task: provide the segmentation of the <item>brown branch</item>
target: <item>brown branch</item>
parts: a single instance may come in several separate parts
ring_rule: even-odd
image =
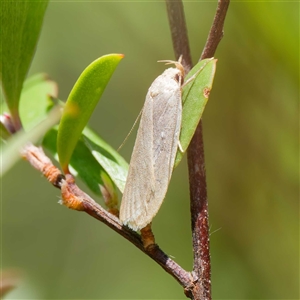
[[[139,249],[151,258],[173,277],[186,289],[193,285],[193,279],[191,273],[187,272],[171,259],[160,249],[158,245],[154,245],[145,249],[142,241],[140,235],[126,227],[122,226],[118,218],[105,210],[88,195],[81,190],[76,184],[74,178],[70,175],[64,176],[59,169],[54,166],[49,158],[45,154],[42,149],[31,144],[27,144],[22,151],[22,156],[36,169],[40,172],[57,188],[61,189],[62,195],[62,204],[72,209],[85,212],[105,224],[132,243]]]
[[[201,59],[209,58],[214,56],[218,46],[222,38],[224,33],[223,28],[224,28],[224,24],[230,0],[219,0],[216,12],[212,26],[209,34],[203,51],[201,55]]]
[[[191,290],[186,290],[186,295],[192,299],[211,299],[211,270],[209,246],[209,235],[208,208],[204,151],[202,128],[202,122],[200,121],[190,145],[188,149],[188,161],[191,211],[192,233],[193,242],[194,260],[193,273],[195,284],[191,286]],[[170,0],[166,0],[167,8],[176,59],[184,52],[186,56],[185,58],[188,63],[185,67],[188,71],[192,67],[186,27],[184,20],[183,6],[181,1],[174,2]],[[219,43],[223,35],[223,28],[227,10],[229,4],[229,0],[219,0],[217,9],[212,27],[208,36],[206,44],[201,56],[201,59],[213,57]]]
[[[192,229],[194,256],[194,266],[193,271],[197,278],[200,278],[201,285],[198,291],[199,299],[211,299],[211,270],[209,244],[209,233],[208,208],[205,163],[202,127],[202,121],[200,121],[190,145],[188,149],[188,163],[191,201]],[[217,9],[213,23],[204,49],[201,56],[201,59],[209,58],[214,56],[217,47],[223,36],[223,28],[226,15],[229,4],[229,0],[219,0]]]
[[[177,61],[182,54],[182,64],[184,67],[186,74],[189,72],[192,67],[192,63],[189,45],[188,36],[186,25],[184,12],[183,5],[182,1],[166,0],[167,11],[168,15],[169,23],[175,55]]]
[[[140,235],[126,227],[123,227],[118,218],[105,210],[77,186],[72,176],[68,175],[64,176],[52,163],[50,159],[45,155],[42,149],[29,144],[23,149],[22,154],[25,159],[29,161],[31,165],[44,175],[55,187],[61,189],[62,195],[62,204],[72,209],[83,211],[105,224],[132,243],[139,249],[151,258],[180,283],[184,287],[185,293],[190,299],[211,299],[210,294],[210,269],[208,219],[204,159],[202,135],[202,128],[200,123],[188,151],[191,198],[192,226],[193,232],[194,264],[194,269],[192,273],[187,272],[171,259],[160,249],[158,245],[154,245],[145,249]],[[192,65],[183,10],[183,6],[181,1],[174,2],[166,0],[176,57],[178,59],[180,55],[183,55],[183,62],[186,72],[191,69]],[[219,33],[219,23],[223,25],[229,1],[220,0],[217,12],[212,29],[202,56],[204,59],[204,55],[213,56],[214,52],[222,36]],[[224,9],[224,3],[227,3],[226,9]],[[216,43],[218,37],[219,41]]]

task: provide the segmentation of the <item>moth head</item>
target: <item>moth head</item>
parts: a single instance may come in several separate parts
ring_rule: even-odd
[[[157,62],[164,62],[167,64],[165,65],[171,64],[175,64],[176,68],[179,70],[180,70],[182,78],[183,77],[185,76],[185,73],[183,65],[181,64],[182,60],[182,55],[180,56],[178,61],[168,60],[160,60]]]

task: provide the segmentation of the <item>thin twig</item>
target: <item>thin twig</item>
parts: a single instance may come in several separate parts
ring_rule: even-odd
[[[167,11],[173,44],[175,55],[177,61],[182,54],[182,62],[181,62],[184,67],[186,74],[189,72],[192,67],[192,63],[189,45],[188,36],[186,25],[184,12],[183,5],[182,1],[166,0]]]
[[[190,145],[188,149],[188,161],[189,175],[190,195],[191,215],[194,258],[193,275],[195,280],[195,284],[191,286],[191,290],[186,290],[186,295],[192,299],[207,300],[211,299],[211,270],[209,246],[208,202],[207,197],[206,180],[202,126],[202,122],[200,121]],[[167,8],[172,36],[174,52],[177,59],[183,53],[187,63],[185,67],[188,71],[192,67],[186,27],[184,20],[184,15],[182,1],[176,1],[166,0]],[[209,33],[205,47],[200,59],[208,58],[213,56],[223,35],[223,28],[227,10],[229,4],[229,0],[219,0],[218,5],[213,24]]]
[[[222,38],[224,33],[223,28],[224,28],[224,24],[230,0],[219,0],[216,12],[212,26],[209,34],[203,51],[201,55],[201,59],[209,58],[214,56],[218,46]]]
[[[22,156],[36,169],[40,172],[56,187],[62,190],[62,204],[72,209],[85,212],[105,224],[125,238],[150,257],[181,284],[185,288],[189,287],[192,283],[192,274],[186,271],[170,258],[156,245],[152,247],[145,249],[141,238],[137,233],[122,225],[117,217],[111,214],[104,209],[88,195],[81,190],[76,184],[74,178],[70,175],[64,176],[59,169],[55,167],[49,158],[45,154],[42,149],[31,144],[26,145],[22,151]]]
[[[190,273],[186,271],[170,258],[156,245],[145,249],[142,241],[140,235],[126,227],[123,227],[118,218],[106,211],[89,196],[79,189],[71,175],[64,176],[52,163],[50,159],[46,156],[41,148],[35,147],[32,143],[24,147],[22,153],[23,157],[29,161],[31,165],[44,175],[53,185],[62,190],[62,203],[72,209],[83,211],[105,224],[121,235],[133,244],[139,249],[151,258],[180,283],[184,288],[186,295],[192,299],[211,299],[209,298],[203,298],[203,291],[202,282],[206,282],[207,277],[200,276],[203,272],[198,273],[194,266],[194,272]],[[201,227],[199,223],[204,209],[205,215],[203,220],[207,220],[207,206],[205,177],[203,148],[201,124],[197,130],[188,154],[189,165],[192,170],[196,166],[204,167],[199,173],[194,176],[204,176],[205,197],[201,199],[198,193],[191,191],[192,215],[193,225],[193,241],[195,250],[195,241],[200,241],[200,237]],[[174,47],[177,60],[182,53],[184,58],[183,64],[187,72],[192,66],[185,24],[182,1],[176,2],[167,0],[168,11],[170,18],[170,25],[172,29],[172,37],[174,41]],[[224,22],[226,10],[218,17],[216,15],[214,23],[218,23],[218,18],[221,20],[223,15],[223,22]],[[199,180],[195,180],[193,185],[190,179],[191,184],[195,187],[199,186]],[[229,1],[219,0],[219,7],[223,7],[223,3]],[[209,251],[208,253],[208,260],[201,264],[201,268],[204,268],[205,263],[209,261]],[[197,206],[200,200],[204,201],[204,205]],[[199,135],[201,139],[199,144],[196,139]],[[210,295],[210,276],[209,278],[209,297]],[[214,38],[208,40],[211,45]],[[203,256],[199,255],[200,263]],[[176,23],[181,26],[172,26]],[[199,161],[197,155],[201,156]],[[212,45],[209,49],[213,49]],[[200,129],[200,133],[196,133]]]
[[[192,230],[194,254],[194,266],[193,271],[196,277],[200,279],[201,285],[199,288],[201,299],[211,299],[211,269],[209,245],[209,232],[208,209],[207,190],[205,164],[203,136],[202,121],[200,121],[187,152],[188,160],[190,190],[191,204]],[[229,4],[229,0],[219,0],[214,20],[203,51],[201,57],[201,59],[209,58],[214,56],[217,47],[223,36],[224,22]]]

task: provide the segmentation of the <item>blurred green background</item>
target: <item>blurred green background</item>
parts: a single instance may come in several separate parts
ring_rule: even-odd
[[[225,24],[225,35],[215,55],[218,60],[215,82],[203,119],[211,233],[212,291],[213,299],[299,299],[299,293],[299,97],[299,2],[231,2]],[[2,179],[2,222],[2,267],[19,269],[23,278],[19,287],[8,295],[7,299],[185,299],[182,287],[150,259],[103,224],[86,215],[58,205],[59,193],[27,163],[21,161]],[[116,71],[92,117],[90,124],[103,138],[117,148],[126,136],[143,105],[147,90],[152,82],[166,67],[157,60],[174,58],[164,2],[126,2],[50,2],[35,57],[29,75],[44,71],[59,84],[59,98],[65,99],[80,73],[94,59],[108,53],[124,53],[125,57]],[[167,197],[153,224],[157,242],[161,248],[186,269],[192,270],[192,257],[187,170],[185,159],[174,172]],[[201,54],[215,12],[216,2],[183,2],[194,64]],[[135,137],[135,131],[120,152],[129,161]]]

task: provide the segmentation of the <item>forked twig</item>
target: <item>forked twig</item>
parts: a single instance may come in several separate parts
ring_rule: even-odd
[[[194,256],[194,269],[192,273],[186,271],[170,258],[156,245],[145,250],[140,235],[126,227],[123,227],[118,218],[106,211],[89,196],[79,189],[71,175],[64,176],[52,163],[50,159],[46,156],[42,149],[30,144],[24,147],[22,154],[25,159],[35,168],[40,172],[56,187],[62,190],[63,204],[72,209],[83,211],[105,224],[128,240],[157,263],[183,286],[186,296],[192,299],[210,299],[210,269],[209,252],[201,252],[208,249],[208,241],[209,236],[208,232],[206,186],[202,134],[202,128],[200,123],[188,151],[190,179],[192,220]],[[187,72],[192,66],[183,11],[183,6],[181,1],[167,1],[168,12],[176,56],[177,60],[182,53],[183,57],[183,64]],[[229,1],[227,0],[220,0],[212,29],[208,38],[207,43],[202,55],[202,58],[213,56],[215,50],[223,34],[221,34]],[[196,172],[196,165],[200,171]],[[205,245],[205,250],[201,245]]]
[[[191,217],[194,258],[193,271],[193,275],[197,281],[188,292],[186,291],[187,296],[193,299],[211,299],[211,270],[209,246],[208,204],[207,197],[206,180],[202,126],[201,120],[188,149],[188,161],[189,177],[190,195]],[[184,15],[182,1],[178,1],[166,0],[167,8],[172,36],[174,50],[176,58],[183,53],[185,53],[184,60],[186,63],[185,67],[188,71],[192,68],[192,64],[188,41],[188,36],[184,19]],[[226,14],[229,4],[229,0],[219,0],[217,9],[211,29],[207,39],[206,44],[201,56],[201,59],[213,57],[219,43],[223,36],[223,30]]]

